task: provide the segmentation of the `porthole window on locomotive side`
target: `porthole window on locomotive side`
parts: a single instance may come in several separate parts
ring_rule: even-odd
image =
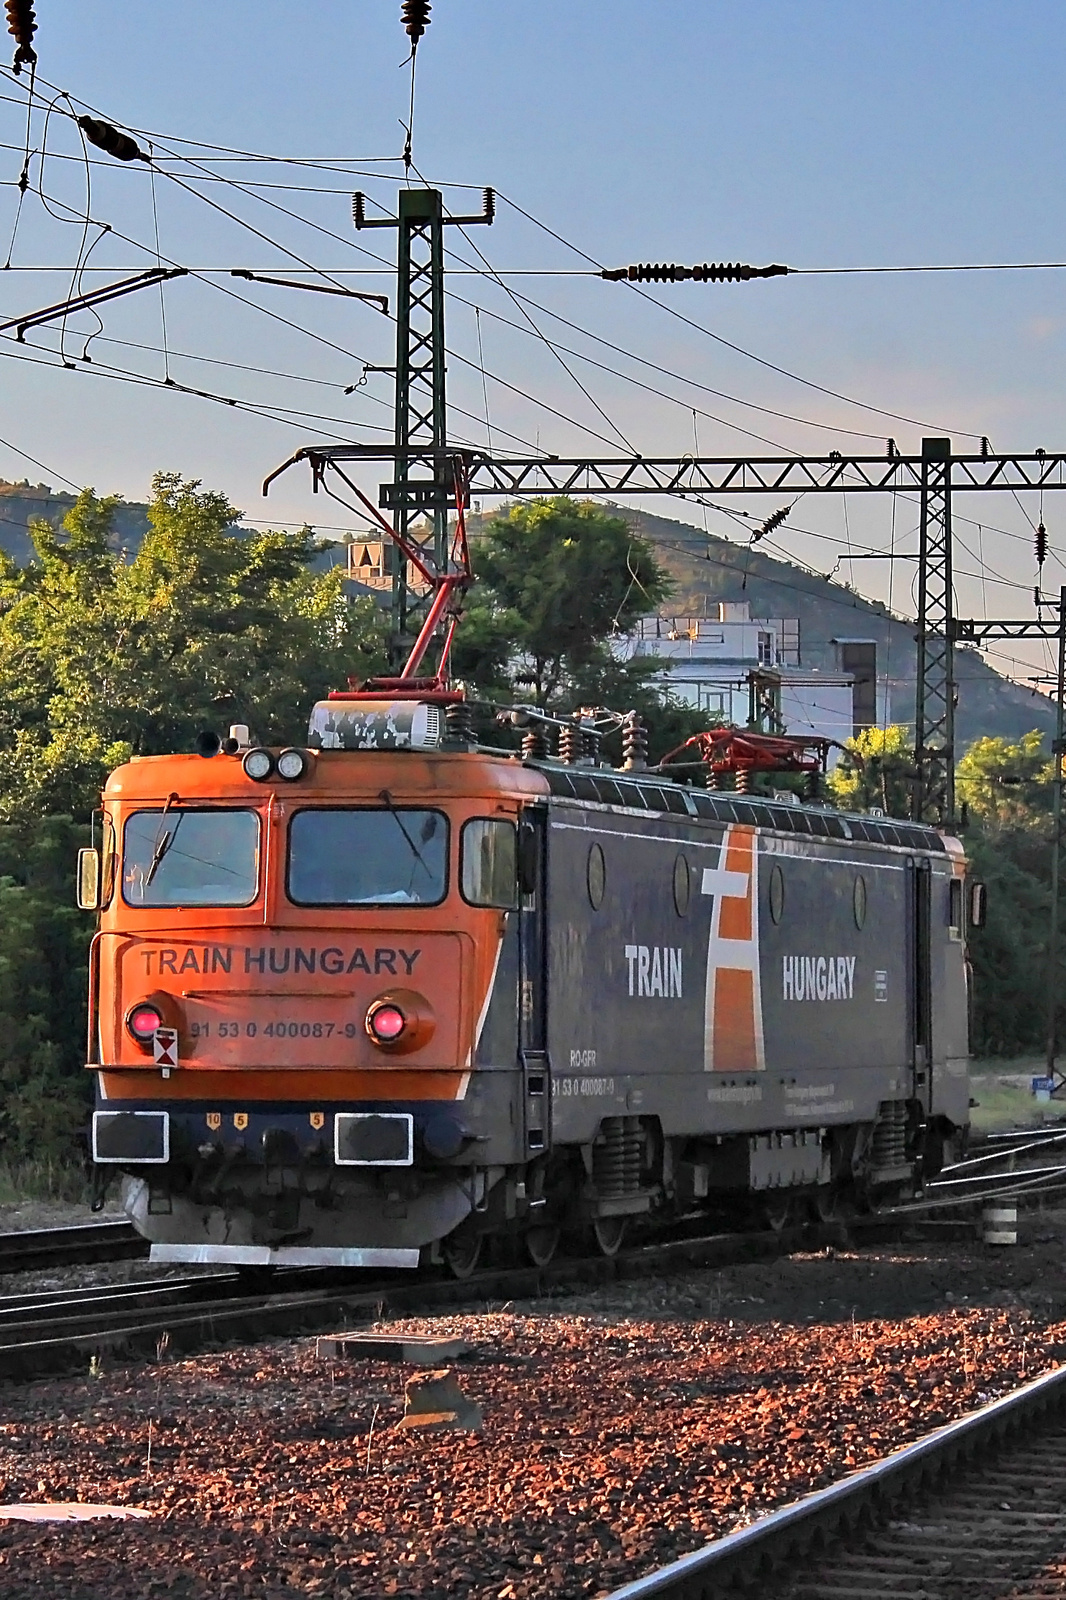
[[[691,873],[686,857],[679,853],[675,861],[673,875],[673,894],[675,906],[678,915],[682,917],[686,915],[689,908],[691,889]]]
[[[862,874],[857,874],[854,882],[853,901],[854,918],[857,929],[862,930],[866,919],[867,909],[867,889],[865,880]]]
[[[770,874],[768,894],[771,919],[776,925],[782,921],[785,901],[785,886],[783,873],[779,864],[775,863]]]
[[[606,883],[606,871],[604,854],[600,845],[594,842],[590,847],[587,862],[587,890],[590,903],[594,909],[598,910],[603,902]]]

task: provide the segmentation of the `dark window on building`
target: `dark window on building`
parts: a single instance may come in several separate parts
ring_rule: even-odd
[[[853,733],[857,736],[861,729],[877,726],[876,689],[876,643],[872,641],[856,641],[840,645],[842,671],[853,675]]]

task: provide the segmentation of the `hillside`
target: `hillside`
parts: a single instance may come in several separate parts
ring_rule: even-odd
[[[30,485],[27,481],[13,484],[0,479],[0,547],[21,565],[30,559],[33,552],[28,530],[31,520],[44,520],[57,527],[75,502],[76,496],[71,492],[54,491],[45,484]],[[115,548],[138,548],[147,526],[147,506],[135,503],[123,503],[117,508],[115,516]]]
[[[625,507],[615,507],[618,514],[656,546],[677,587],[669,606],[680,615],[699,615],[719,600],[749,600],[753,616],[797,616],[800,621],[802,666],[833,671],[838,665],[832,640],[844,638],[877,640],[878,672],[891,678],[894,721],[913,723],[915,690],[915,647],[913,624],[895,619],[881,603],[867,601],[843,585],[835,584],[786,562],[706,533],[693,525]],[[1055,712],[1049,698],[999,676],[976,649],[961,648],[955,653],[958,694],[956,733],[960,750],[982,734],[1016,739],[1034,727],[1051,739]]]

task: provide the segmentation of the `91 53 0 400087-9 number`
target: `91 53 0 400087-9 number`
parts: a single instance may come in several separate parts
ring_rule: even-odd
[[[217,1023],[195,1022],[190,1025],[190,1036],[195,1039],[219,1038],[226,1039],[266,1037],[276,1039],[328,1039],[336,1033],[348,1039],[356,1037],[362,1032],[358,1023],[350,1022],[342,1025],[331,1022],[299,1022],[282,1019],[261,1024],[254,1022],[221,1021]]]

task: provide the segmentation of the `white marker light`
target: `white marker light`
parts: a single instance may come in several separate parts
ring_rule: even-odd
[[[257,747],[249,751],[245,756],[242,763],[245,773],[254,781],[261,782],[269,778],[274,769],[274,758],[267,749]]]
[[[300,749],[290,748],[281,752],[277,760],[277,771],[279,776],[286,781],[296,781],[302,777],[307,770],[308,761],[305,755]]]

